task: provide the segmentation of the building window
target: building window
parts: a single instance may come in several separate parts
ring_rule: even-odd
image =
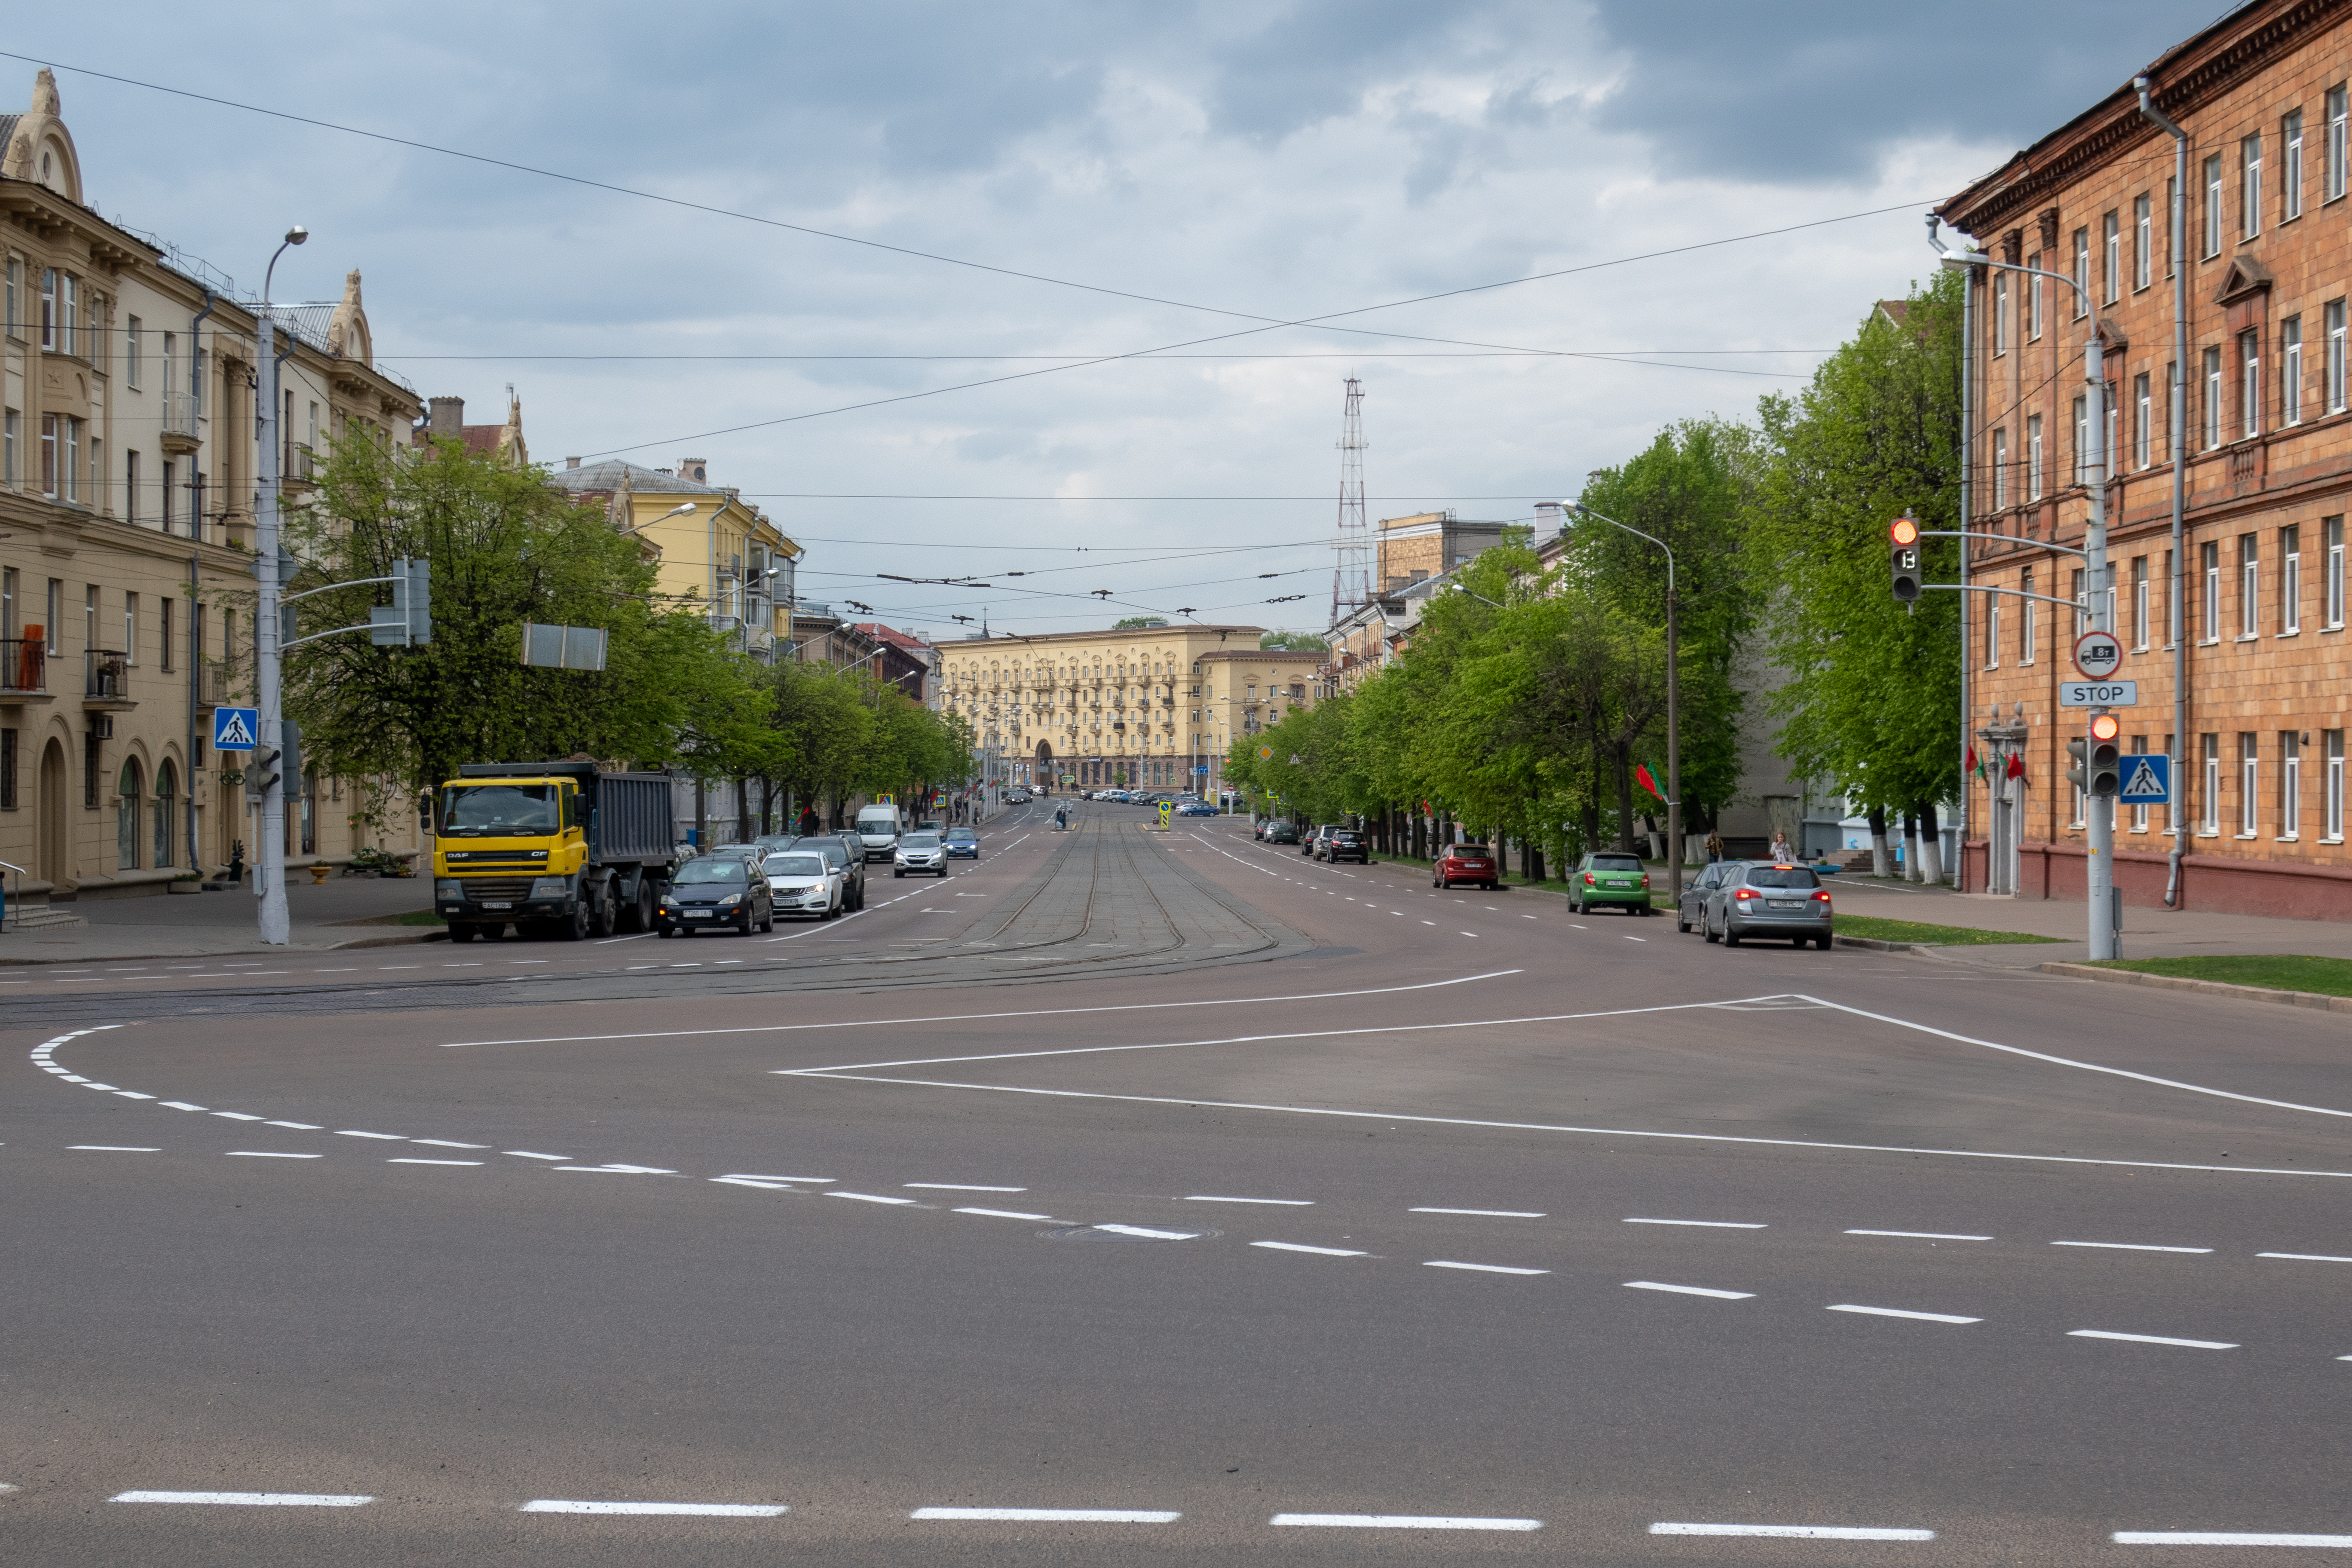
[[[2301,806],[2300,763],[2301,759],[2300,735],[2298,731],[2285,731],[2279,735],[2281,749],[2279,804],[2280,817],[2278,837],[2286,840],[2298,840]]]
[[[2250,533],[2239,536],[2240,555],[2241,640],[2254,638],[2258,634],[2258,592],[2259,563],[2257,536]]]
[[[131,314],[129,318],[125,334],[126,358],[126,378],[129,387],[133,390],[140,390],[142,367],[142,325],[141,318]]]
[[[16,409],[0,410],[0,483],[12,489],[19,483],[17,450],[20,434],[20,414]]]
[[[2043,459],[2042,418],[2039,414],[2028,418],[2027,452],[2028,482],[2027,498],[2028,501],[2039,501],[2043,495]]]
[[[2034,572],[2027,567],[2021,574],[2019,664],[2024,666],[2034,664],[2037,642],[2038,602],[2032,595],[2035,588]]]
[[[2133,201],[2133,286],[2136,289],[2147,288],[2150,283],[2153,254],[2152,204],[2149,195],[2142,195]]]
[[[152,867],[166,869],[174,864],[174,842],[179,816],[175,771],[171,762],[165,760],[157,765],[153,814],[153,849]]]
[[[2075,287],[2074,293],[2074,318],[2080,319],[2087,312],[2091,297],[2091,249],[2090,232],[2087,227],[2078,227],[2073,234],[2073,262],[2071,275]]]
[[[2073,400],[2074,442],[2073,484],[2079,486],[2088,485],[2093,479],[2091,452],[2091,429],[2088,414],[2088,399],[2084,396],[2077,396]]]
[[[2280,529],[2281,560],[2281,574],[2280,636],[2294,635],[2300,632],[2300,527],[2292,525]]]
[[[2149,646],[2150,620],[2148,558],[2142,555],[2132,558],[2131,564],[2133,593],[2132,604],[2134,651],[2147,651]]]
[[[2339,728],[2325,731],[2325,801],[2326,837],[2332,841],[2341,841],[2345,836],[2345,805],[2346,783],[2345,731]]]
[[[1993,351],[1996,357],[2007,353],[2010,344],[2011,319],[2011,287],[2009,275],[2003,274],[1995,279],[1993,291]]]
[[[2326,199],[2332,201],[2343,195],[2346,190],[2347,153],[2347,91],[2343,84],[2327,90],[2326,100],[2327,120]]]
[[[2166,596],[2167,622],[2167,638],[2165,647],[2169,648],[2179,640],[2179,631],[2178,617],[2183,606],[2177,602],[2173,552],[2168,550],[2164,553],[2162,581]]]
[[[2283,117],[2281,148],[2282,221],[2297,219],[2303,214],[2304,139],[2302,112],[2295,109]]]
[[[138,627],[139,600],[137,593],[125,593],[122,617],[122,638],[121,648],[127,664],[136,665],[138,661]]]
[[[2219,829],[2219,799],[2221,782],[2221,765],[2218,733],[2205,733],[2200,737],[2203,780],[2202,801],[2200,831],[2206,836],[2217,836]]]
[[[2222,443],[2223,372],[2221,349],[2215,347],[2205,349],[2203,358],[2204,382],[2204,444],[2207,450],[2218,448]]]
[[[172,459],[166,458],[160,465],[160,493],[159,521],[162,531],[167,533],[172,531],[174,520],[173,494],[175,465]]]
[[[2344,519],[2338,516],[2323,520],[2325,550],[2324,582],[2325,624],[2329,629],[2342,629],[2345,625],[2346,572]]]
[[[2204,585],[2201,625],[2204,635],[2201,640],[2208,644],[2219,643],[2221,634],[2221,596],[2220,545],[2218,541],[2205,542],[2200,547]]]
[[[2346,300],[2339,299],[2326,305],[2325,320],[2327,337],[2325,370],[2326,407],[2330,413],[2343,412],[2346,408],[2347,350]]]
[[[2239,836],[2247,838],[2255,837],[2258,830],[2259,767],[2258,735],[2252,732],[2239,732],[2239,779],[2242,795]]]
[[[2282,424],[2288,426],[2299,424],[2302,418],[2302,384],[2304,374],[2304,352],[2302,324],[2299,315],[2287,318],[2282,327]]]
[[[2074,637],[2079,639],[2090,628],[2089,604],[2084,584],[2085,571],[2077,567],[2072,571],[2070,582],[2070,598],[2074,607]]]
[[[174,668],[174,600],[167,595],[160,597],[159,653],[159,668],[165,672],[171,672]]]
[[[2009,455],[2006,428],[1999,428],[1992,433],[1992,510],[1996,511],[2005,510],[2009,504],[2008,481]]]
[[[38,342],[44,352],[55,352],[57,344],[58,273],[55,268],[43,268]]]
[[[2262,398],[2260,339],[2257,331],[2249,330],[2239,336],[2241,436],[2250,439],[2261,434]]]
[[[2203,243],[2202,254],[2207,259],[2218,257],[2221,251],[2223,223],[2223,159],[2221,154],[2214,153],[2206,159],[2203,165],[2204,185]]]
[[[1985,641],[1986,659],[1984,669],[1994,669],[2000,667],[2000,651],[2001,633],[2001,601],[1999,595],[1988,595],[1987,637]]]
[[[135,449],[125,452],[125,521],[134,524],[139,522],[141,481],[141,454]]]
[[[2134,384],[2135,427],[2135,466],[2144,470],[2153,467],[2153,416],[2151,378],[2147,373],[2141,373],[2136,376]]]
[[[2103,217],[2102,295],[2105,302],[2113,303],[2119,298],[2122,283],[2122,245],[2120,214],[2111,210]]]
[[[12,255],[6,258],[5,271],[5,332],[7,337],[21,340],[24,319],[21,307],[21,297],[23,279],[23,263],[21,258]]]
[[[2028,341],[2040,341],[2043,331],[2047,286],[2048,279],[2040,274],[2042,268],[2043,257],[2038,252],[2029,257],[2027,266],[2037,270],[2029,279],[2028,292]]]
[[[2241,144],[2242,183],[2242,231],[2244,237],[2250,239],[2260,236],[2263,226],[2263,147],[2260,133],[2253,133],[2244,138]]]

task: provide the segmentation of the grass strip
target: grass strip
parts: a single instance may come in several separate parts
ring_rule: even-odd
[[[1900,942],[1948,945],[1970,945],[2057,942],[2062,940],[2022,932],[1943,925],[1874,917],[1836,913],[1832,919],[1833,931],[1842,935]]]
[[[2104,962],[2095,966],[2239,985],[2352,997],[2352,960],[2308,955],[2200,955],[2197,956]]]

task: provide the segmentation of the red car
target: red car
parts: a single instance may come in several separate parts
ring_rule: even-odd
[[[1491,890],[1498,887],[1499,867],[1497,859],[1486,846],[1465,843],[1446,847],[1441,850],[1433,868],[1433,886],[1450,889],[1460,883],[1480,886]]]

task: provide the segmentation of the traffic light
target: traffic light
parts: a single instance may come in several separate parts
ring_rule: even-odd
[[[2088,768],[2087,758],[2088,741],[2082,736],[2066,740],[2065,745],[2068,755],[2075,764],[2066,770],[2065,777],[2078,790],[2087,789]]]
[[[2100,713],[2091,719],[2088,754],[2088,794],[2100,797],[2111,797],[2118,793],[2120,770],[2119,721],[2115,714]]]
[[[390,574],[394,601],[389,610],[379,606],[371,612],[370,638],[377,646],[422,646],[431,642],[430,566],[426,559],[396,558],[392,563]]]
[[[257,748],[244,770],[246,792],[249,799],[258,800],[265,797],[270,786],[278,782],[281,775],[278,768],[283,753],[278,749]]]
[[[1890,526],[1892,547],[1892,584],[1894,596],[1897,601],[1908,604],[1918,600],[1922,591],[1919,549],[1920,530],[1916,521],[1907,515],[1895,520]]]
[[[408,587],[405,603],[409,643],[413,646],[429,645],[432,639],[430,563],[426,558],[413,558],[405,562]]]

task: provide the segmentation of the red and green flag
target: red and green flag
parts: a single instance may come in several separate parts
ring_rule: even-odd
[[[1666,799],[1649,763],[1643,763],[1636,765],[1634,775],[1637,782],[1647,791],[1663,803]]]

